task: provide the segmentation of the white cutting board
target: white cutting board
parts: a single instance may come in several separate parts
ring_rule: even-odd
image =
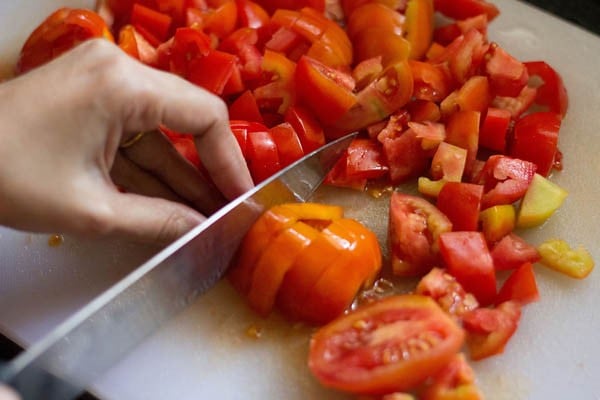
[[[306,329],[289,325],[275,317],[264,322],[251,314],[226,283],[221,283],[135,350],[93,385],[92,391],[103,399],[153,400],[174,399],[343,399],[352,398],[323,390],[308,374],[305,361],[308,338]],[[545,226],[523,235],[535,244],[554,236],[588,247],[596,261],[600,260],[598,248],[600,149],[600,38],[514,0],[496,0],[502,14],[491,26],[490,37],[522,60],[546,60],[562,74],[570,95],[570,110],[564,122],[559,144],[564,154],[565,172],[554,174],[553,180],[570,191],[570,195],[560,211]],[[600,269],[583,281],[575,281],[537,266],[542,301],[526,307],[520,327],[508,346],[504,355],[474,364],[480,386],[490,400],[600,399]],[[33,235],[0,228],[0,331],[24,345],[30,344],[152,254],[152,249],[108,241],[82,241],[67,237],[63,245],[55,248],[47,246],[48,235]],[[1,0],[0,5],[0,39],[1,69],[13,61],[19,47],[33,26],[58,5],[91,4],[87,1]],[[364,220],[383,238],[385,234],[385,203],[378,202],[366,211],[361,210],[370,201],[342,194],[334,200],[350,208],[348,214]],[[251,339],[245,334],[249,326],[262,328],[261,339]],[[323,199],[332,199],[331,191],[325,191]]]

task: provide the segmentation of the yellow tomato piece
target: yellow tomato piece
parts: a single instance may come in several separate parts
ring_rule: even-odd
[[[540,225],[546,221],[562,204],[568,195],[567,191],[539,174],[535,174],[531,183],[521,202],[517,220],[517,227],[522,228],[528,228]]]
[[[409,57],[412,59],[421,59],[430,47],[433,39],[434,25],[434,8],[432,0],[409,0],[407,4],[405,28],[407,32],[407,39],[411,45]]]
[[[566,241],[558,239],[554,239],[543,242],[537,249],[541,257],[540,262],[545,266],[574,278],[581,279],[585,278],[593,269],[595,264],[590,253],[582,246],[572,249]]]
[[[516,223],[516,213],[513,205],[507,204],[509,205],[497,205],[488,208],[480,212],[480,220],[482,224],[482,230],[487,241],[491,243],[495,242],[514,230]]]
[[[424,195],[437,198],[442,188],[447,181],[444,179],[436,180],[432,180],[427,177],[418,177],[418,191]]]

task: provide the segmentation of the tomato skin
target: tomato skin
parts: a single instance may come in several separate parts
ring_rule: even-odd
[[[487,60],[485,66],[486,73],[490,80],[491,87],[495,94],[499,96],[517,96],[527,84],[529,77],[528,71],[525,65],[513,57],[498,45],[494,43],[490,47]]]
[[[292,105],[286,112],[284,116],[284,120],[292,125],[299,137],[305,154],[307,154],[317,149],[326,143],[326,139],[324,131],[317,119],[308,109],[298,105]]]
[[[24,73],[51,60],[80,43],[91,38],[104,38],[114,43],[114,39],[104,20],[96,13],[90,10],[82,9],[74,9],[65,7],[57,10],[46,18],[28,37],[21,50],[16,68],[18,74]]]
[[[557,152],[558,137],[561,124],[561,120],[558,114],[551,112],[537,112],[524,116],[515,123],[513,134],[513,139],[510,145],[509,151],[509,155],[513,157],[533,162],[537,165],[537,173],[545,177],[549,175],[553,167]]]
[[[509,340],[516,331],[521,315],[521,307],[517,302],[509,301],[500,304],[494,308],[478,308],[464,315],[463,320],[463,326],[467,332],[467,345],[470,355],[473,360],[480,360],[503,352],[506,345]]]
[[[502,153],[506,152],[507,137],[511,120],[511,115],[510,111],[493,107],[489,107],[485,115],[485,117],[480,129],[479,142],[480,146]]]
[[[451,231],[452,223],[440,210],[423,198],[398,192],[394,192],[391,197],[388,226],[388,238],[391,255],[391,261],[394,274],[400,276],[420,276],[426,273],[439,262],[437,239],[445,232]]]
[[[469,231],[458,231],[456,232],[448,232],[442,233],[439,237],[439,242],[440,252],[449,273],[456,277],[457,281],[469,292],[473,294],[482,305],[487,305],[493,302],[496,295],[496,277],[493,260],[491,256],[484,237],[482,233]]]
[[[496,270],[513,270],[528,262],[534,263],[540,260],[540,256],[536,248],[514,233],[509,233],[492,246],[491,254]]]
[[[538,301],[540,297],[534,273],[533,266],[530,262],[526,262],[514,271],[506,280],[501,287],[495,300],[495,304],[500,304],[509,301],[515,301],[523,305],[533,302]]]
[[[568,94],[562,79],[560,75],[548,64],[542,61],[525,62],[524,64],[530,76],[536,76],[542,79],[544,84],[537,88],[535,101],[539,104],[548,107],[548,111],[556,113],[563,117],[565,116],[568,109]]]
[[[460,20],[476,16],[482,14],[486,14],[489,21],[493,20],[500,12],[495,5],[485,0],[434,0],[435,9],[445,15],[451,18]]]
[[[346,172],[349,178],[364,179],[374,179],[379,178],[387,174],[388,170],[387,164],[384,158],[383,151],[381,144],[375,140],[363,138],[357,138],[352,141],[347,150],[346,168]]]
[[[437,208],[446,215],[452,223],[453,230],[458,231],[474,231],[478,229],[479,212],[481,205],[481,201],[483,194],[483,186],[475,184],[459,182],[446,182],[440,191],[437,200]]]
[[[464,337],[463,331],[450,317],[445,314],[433,300],[425,296],[413,295],[401,295],[388,297],[363,306],[333,321],[316,332],[311,339],[309,355],[309,367],[314,376],[325,386],[352,393],[378,395],[409,390],[441,370],[453,357],[462,345]],[[413,351],[406,343],[409,338],[426,341],[430,344],[424,352],[419,350],[417,344]],[[409,358],[400,357],[403,344],[408,347]],[[428,342],[428,337],[436,339]]]
[[[503,155],[494,155],[489,157],[480,173],[474,180],[478,183],[484,185],[485,193],[482,199],[482,209],[488,208],[495,205],[510,204],[522,198],[526,192],[535,174],[537,167],[534,163],[517,158],[508,157]]]
[[[468,363],[463,353],[459,353],[437,374],[433,377],[432,382],[427,384],[424,390],[419,391],[419,399],[424,400],[483,400],[484,396],[475,384],[475,375],[473,370]]]
[[[430,272],[421,279],[417,285],[415,292],[417,294],[428,296],[434,299],[444,311],[451,315],[459,318],[466,313],[477,308],[479,304],[473,295],[466,292],[462,286],[455,280],[457,279],[440,268],[434,267]]]
[[[339,79],[340,72],[306,56],[302,56],[296,65],[295,82],[299,102],[312,111],[320,121],[327,125],[331,125],[350,110],[350,108],[356,104],[357,99],[353,92],[340,84]]]
[[[335,123],[334,127],[338,129],[340,133],[346,133],[361,129],[367,126],[380,121],[386,118],[408,103],[411,98],[413,91],[413,79],[409,64],[405,59],[394,63],[386,67],[374,78],[372,82],[360,91],[356,97],[357,102],[350,110]]]

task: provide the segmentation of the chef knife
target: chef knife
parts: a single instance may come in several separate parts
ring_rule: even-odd
[[[86,387],[116,363],[130,350],[213,286],[222,278],[243,236],[260,214],[270,207],[281,203],[306,201],[320,184],[327,173],[345,150],[355,135],[350,134],[324,146],[284,169],[233,201],[132,272],[74,314],[0,370],[0,380],[15,388],[25,400],[42,399],[53,400],[72,399],[84,391]]]

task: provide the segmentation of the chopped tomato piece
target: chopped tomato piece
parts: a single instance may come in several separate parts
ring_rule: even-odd
[[[451,222],[454,231],[476,231],[478,228],[479,214],[483,192],[483,186],[475,184],[460,182],[446,182],[443,186],[438,195],[436,204],[439,210],[445,214]]]
[[[463,332],[450,317],[446,315],[433,300],[425,296],[413,295],[401,295],[386,298],[360,307],[354,311],[335,320],[315,333],[311,339],[309,357],[309,369],[324,386],[352,393],[380,395],[410,390],[440,370],[450,362],[463,343]]]
[[[247,144],[247,159],[248,167],[255,183],[259,183],[272,175],[281,168],[277,146],[270,131],[266,130],[248,131]]]
[[[538,246],[538,250],[541,257],[541,263],[550,268],[573,278],[580,279],[587,277],[594,267],[594,261],[590,253],[582,246],[575,248],[571,248],[567,242],[559,239],[551,239]]]
[[[452,228],[451,222],[440,210],[423,198],[397,192],[393,192],[390,201],[388,228],[388,237],[393,273],[399,276],[421,276],[425,274],[433,267],[439,264],[438,238],[445,232],[449,232]]]
[[[548,63],[541,61],[535,61],[533,62],[526,62],[525,65],[530,76],[540,78],[543,82],[537,89],[535,101],[538,104],[548,107],[548,111],[556,113],[563,117],[565,116],[568,108],[568,94],[561,77]]]
[[[496,294],[496,277],[493,260],[491,256],[484,237],[482,233],[469,231],[459,231],[457,232],[448,232],[442,233],[439,237],[439,246],[441,255],[449,273],[456,277],[457,281],[469,292],[473,294],[482,305],[487,305],[494,301]]]
[[[537,165],[537,173],[545,177],[548,176],[553,167],[558,150],[557,146],[561,120],[559,114],[552,112],[537,112],[524,116],[515,123],[513,138],[510,145],[509,154],[513,157],[533,162]]]
[[[473,295],[466,292],[462,286],[458,283],[454,277],[440,268],[434,267],[431,271],[420,280],[416,288],[415,293],[433,298],[440,306],[445,311],[449,314],[459,318],[466,313],[477,308],[479,304]]]
[[[306,56],[302,56],[296,65],[295,82],[298,99],[305,107],[309,108],[320,121],[326,124],[331,125],[337,121],[355,105],[357,101],[355,94],[348,88],[342,84],[342,80],[347,78],[342,77],[343,73]]]
[[[434,64],[427,62],[418,61],[410,59],[409,63],[414,81],[414,86],[413,95],[416,99],[433,101],[438,102],[447,97],[451,91],[451,82],[445,69],[442,64]]]
[[[426,385],[424,390],[419,392],[420,399],[425,400],[483,400],[484,397],[482,393],[477,387],[475,383],[475,375],[473,370],[467,362],[463,353],[459,353],[439,372],[432,378],[432,382]]]
[[[262,123],[264,122],[255,98],[250,90],[246,90],[234,101],[229,106],[229,116],[230,120],[241,120],[252,121]]]
[[[463,326],[467,332],[467,345],[470,355],[473,360],[480,360],[503,352],[507,343],[517,329],[521,314],[521,307],[517,302],[509,301],[500,304],[494,308],[478,308],[468,313],[463,316]]]
[[[486,73],[489,78],[492,91],[499,96],[509,96],[513,97],[518,95],[527,84],[529,76],[528,71],[524,64],[516,59],[494,42],[490,47],[487,60],[485,66]]]
[[[137,28],[141,28],[149,33],[160,42],[162,42],[166,39],[171,27],[172,22],[172,18],[168,15],[144,6],[144,5],[138,3],[134,3],[131,14],[130,23]]]
[[[489,157],[475,181],[484,185],[485,193],[482,199],[482,208],[484,209],[495,205],[506,204],[511,204],[522,198],[525,194],[532,181],[537,168],[534,163],[516,158],[513,158],[501,155],[494,155]]]
[[[380,143],[371,139],[357,138],[352,141],[347,150],[347,160],[346,173],[349,178],[366,179],[375,179],[386,175],[388,171],[388,167],[383,154],[383,149]]]
[[[499,291],[494,304],[500,304],[509,301],[515,301],[523,305],[533,302],[538,301],[540,297],[534,273],[533,266],[530,262],[526,262],[516,269],[505,281]]]
[[[480,130],[479,141],[479,145],[488,149],[502,153],[506,151],[507,138],[511,121],[511,114],[508,110],[491,107],[489,107],[486,113]]]
[[[493,4],[485,0],[434,0],[435,9],[445,15],[451,18],[460,20],[482,14],[486,14],[488,20],[491,21],[500,13],[499,9]]]
[[[476,159],[478,149],[479,139],[480,113],[476,111],[458,111],[451,115],[446,124],[446,142],[467,150],[467,156],[465,166],[465,174],[470,175],[474,167],[474,163]]]
[[[540,260],[540,256],[536,248],[514,233],[509,233],[498,242],[494,244],[491,253],[496,270],[508,270],[515,269],[527,262],[533,263]]]

